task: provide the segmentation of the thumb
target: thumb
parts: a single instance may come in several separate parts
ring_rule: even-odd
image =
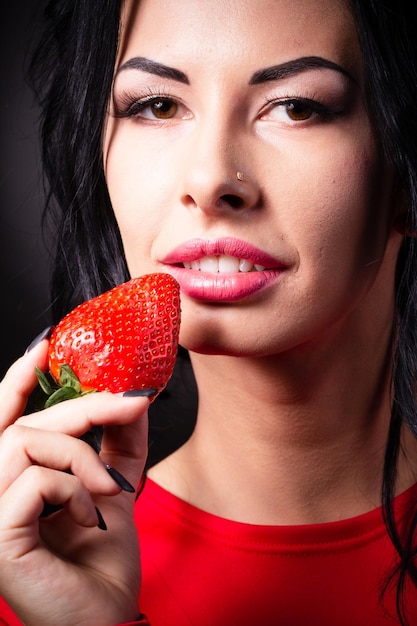
[[[146,462],[148,451],[148,407],[144,407],[144,398],[130,398],[125,401],[138,403],[138,415],[136,420],[131,423],[122,425],[109,425],[104,428],[101,450],[100,456],[104,462],[114,468],[124,476],[136,489],[139,484],[143,474]]]

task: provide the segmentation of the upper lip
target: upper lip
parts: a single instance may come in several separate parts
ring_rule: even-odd
[[[224,255],[247,260],[254,264],[261,265],[269,269],[275,269],[285,267],[284,263],[268,254],[252,244],[236,238],[230,237],[224,237],[212,240],[200,238],[196,238],[188,240],[180,244],[167,254],[162,260],[163,263],[173,265],[187,262],[191,262],[209,256],[219,256]]]

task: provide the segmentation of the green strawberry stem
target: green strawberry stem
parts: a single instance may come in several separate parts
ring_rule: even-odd
[[[36,367],[36,373],[42,395],[38,400],[36,404],[37,410],[45,409],[53,406],[61,402],[83,396],[95,392],[95,390],[91,390],[83,391],[79,380],[75,373],[66,363],[60,366],[60,372],[59,385],[50,374],[46,374]],[[88,443],[98,454],[101,448],[102,430],[102,426],[93,426],[90,430],[79,438]]]

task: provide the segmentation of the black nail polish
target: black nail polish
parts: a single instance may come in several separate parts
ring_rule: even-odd
[[[158,393],[158,389],[151,388],[145,389],[137,389],[127,391],[120,394],[124,397],[150,397]]]
[[[105,468],[108,473],[118,485],[121,489],[125,491],[130,493],[134,493],[135,489],[130,482],[125,479],[122,474],[112,467],[106,463]]]
[[[98,519],[98,522],[97,527],[101,530],[107,530],[107,526],[102,515],[100,511],[96,506],[95,508]]]
[[[45,328],[29,345],[26,350],[25,353],[29,352],[39,344],[42,340],[50,337],[52,333],[54,328],[53,326],[48,326],[50,327]]]

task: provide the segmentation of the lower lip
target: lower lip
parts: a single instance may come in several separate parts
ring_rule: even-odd
[[[182,293],[194,299],[209,302],[235,302],[247,298],[264,289],[276,281],[283,273],[283,269],[268,270],[257,272],[248,272],[224,274],[220,273],[210,273],[197,270],[187,269],[182,267],[170,266],[168,270],[170,274],[176,278],[180,285]]]

